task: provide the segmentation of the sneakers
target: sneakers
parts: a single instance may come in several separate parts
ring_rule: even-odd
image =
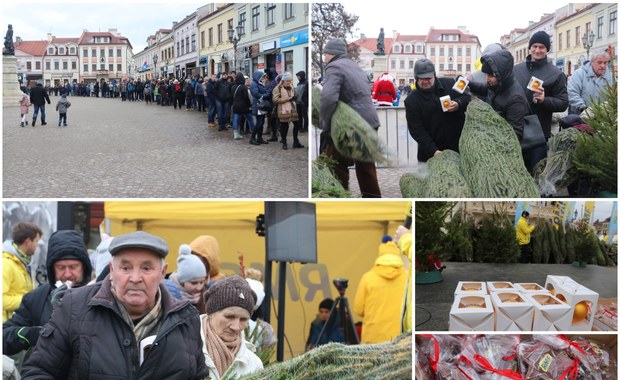
[[[67,124],[63,124],[63,127],[67,127],[68,125]]]
[[[44,126],[48,124],[46,122],[42,122],[41,125]]]
[[[21,127],[24,127],[25,126],[24,122],[21,122]]]
[[[208,123],[208,128],[214,128],[216,127],[215,123]]]
[[[254,145],[261,145],[260,142],[256,141],[256,139],[252,138],[249,140],[249,144]]]
[[[287,144],[288,143],[284,141],[283,143],[282,141],[282,148],[283,150],[287,150],[288,149]]]
[[[28,126],[28,122],[26,119],[25,124],[27,126]]]
[[[35,127],[36,120],[34,118],[32,122],[32,127]]]
[[[234,140],[241,140],[243,138],[240,132],[236,131],[233,132]]]

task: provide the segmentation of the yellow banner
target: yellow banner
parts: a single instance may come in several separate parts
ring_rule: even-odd
[[[584,210],[582,219],[588,223],[588,225],[592,225],[592,220],[594,213],[595,202],[593,201],[585,201],[584,204]]]

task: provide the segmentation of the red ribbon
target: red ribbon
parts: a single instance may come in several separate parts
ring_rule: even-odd
[[[429,358],[432,370],[436,375],[437,369],[437,365],[439,360],[440,350],[439,344],[437,340],[433,335],[429,334],[419,334],[419,336],[425,337],[433,340],[434,344],[434,358]]]
[[[464,362],[471,366],[471,364],[470,360],[466,357],[462,355],[461,355],[458,360],[458,362]],[[473,379],[461,369],[459,365],[457,365],[457,369],[469,380],[475,380]]]
[[[578,359],[573,359],[573,364],[562,373],[558,379],[559,380],[561,380],[568,376],[570,380],[576,380],[578,376],[580,360]]]
[[[507,355],[503,357],[502,356],[502,360],[507,361],[512,361],[516,359],[520,342],[520,335],[516,335],[517,342],[516,343],[513,349],[514,350],[512,354],[513,355]]]
[[[485,370],[505,377],[510,379],[517,380],[523,380],[521,374],[510,369],[504,369],[500,370],[493,367],[486,358],[478,354],[474,354],[474,358],[481,368]]]
[[[559,338],[563,340],[568,343],[569,347],[573,347],[584,354],[585,355],[591,355],[586,352],[582,347],[586,348],[591,347],[591,345],[585,342],[575,342],[571,341],[564,335],[559,335]]]

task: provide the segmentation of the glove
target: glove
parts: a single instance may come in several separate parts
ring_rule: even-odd
[[[42,328],[41,326],[34,326],[30,327],[23,327],[18,330],[17,334],[21,341],[24,343],[25,347],[24,349],[28,349],[35,346],[37,342],[41,332]]]
[[[61,301],[65,294],[68,289],[67,284],[63,284],[59,287],[58,287],[51,292],[51,302],[52,306],[54,309],[59,305],[60,305]]]
[[[330,132],[327,130],[323,130],[320,135],[320,148],[319,152],[321,153],[325,153],[329,145],[333,145],[333,140],[332,140]]]

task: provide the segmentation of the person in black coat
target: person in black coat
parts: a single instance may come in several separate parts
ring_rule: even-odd
[[[37,83],[31,90],[30,95],[30,101],[34,106],[34,110],[32,123],[32,127],[34,127],[38,116],[39,110],[41,111],[41,117],[42,125],[47,125],[46,121],[45,104],[51,104],[49,96],[47,92],[43,87],[41,83]]]
[[[421,162],[425,162],[447,149],[459,152],[459,141],[464,125],[466,108],[471,99],[471,95],[465,91],[463,95],[452,89],[456,81],[451,78],[436,78],[434,64],[428,59],[417,60],[414,66],[414,75],[416,82],[416,89],[407,96],[404,103],[408,128],[411,136],[418,144],[417,160]],[[450,96],[451,101],[447,112],[443,111],[440,98],[446,95]]]
[[[23,298],[20,307],[14,312],[13,317],[3,324],[3,354],[8,355],[14,355],[23,350],[28,351],[37,343],[42,327],[50,319],[53,309],[52,301],[59,302],[67,288],[66,286],[56,287],[56,280],[64,283],[72,281],[72,288],[83,286],[91,280],[92,266],[81,233],[74,230],[60,230],[52,234],[49,241],[46,265],[48,282],[27,293]]]
[[[233,119],[233,138],[236,140],[242,139],[241,131],[246,120],[250,126],[250,130],[255,130],[252,115],[252,100],[249,92],[250,78],[246,78],[243,73],[239,72],[236,76],[234,84],[231,86]],[[254,145],[261,145],[258,142],[250,140],[250,143]]]

